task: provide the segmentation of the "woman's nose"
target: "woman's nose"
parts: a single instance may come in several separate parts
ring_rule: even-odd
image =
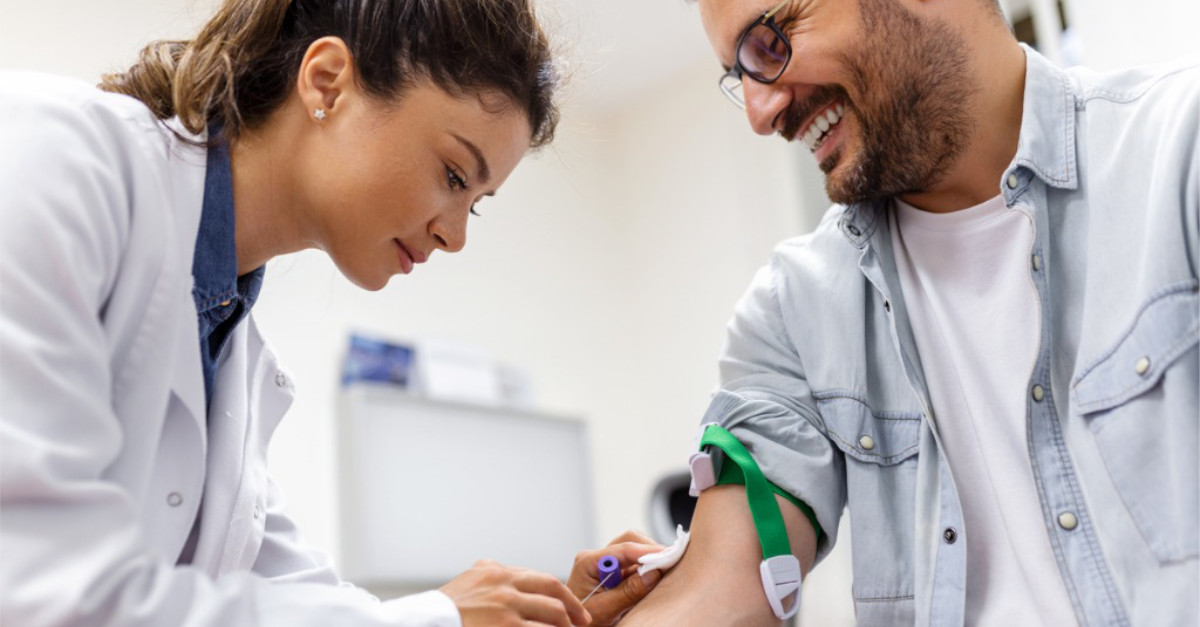
[[[429,224],[429,232],[436,243],[438,249],[451,253],[459,252],[465,247],[466,239],[466,221],[467,212],[455,211],[453,215],[440,215],[434,218]]]

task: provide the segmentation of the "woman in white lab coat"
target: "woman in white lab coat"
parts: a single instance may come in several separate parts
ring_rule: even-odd
[[[302,544],[266,471],[267,442],[292,399],[292,386],[249,315],[270,257],[306,248],[323,248],[352,282],[372,291],[428,260],[435,251],[460,251],[474,202],[496,190],[528,150],[550,141],[556,122],[550,49],[527,0],[228,0],[194,41],[152,43],[128,72],[107,77],[99,90],[73,81],[29,74],[0,74],[0,623],[6,625],[430,625],[585,624],[589,618],[576,596],[551,576],[482,562],[439,590],[382,603],[339,580],[325,559]],[[589,605],[599,624],[609,624],[646,586],[634,576],[624,591],[598,595]],[[585,590],[595,581],[595,551],[578,559],[570,589]],[[625,538],[607,549],[627,563],[651,548]]]

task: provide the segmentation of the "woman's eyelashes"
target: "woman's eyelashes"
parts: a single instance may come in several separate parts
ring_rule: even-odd
[[[447,185],[452,190],[458,189],[459,190],[465,191],[469,188],[464,177],[452,168],[449,166],[444,166],[447,179]]]
[[[464,177],[449,166],[445,166],[445,171],[447,179],[447,185],[452,190],[468,191],[469,187]],[[469,210],[471,215],[480,216],[481,214],[475,210],[475,203],[472,204]]]

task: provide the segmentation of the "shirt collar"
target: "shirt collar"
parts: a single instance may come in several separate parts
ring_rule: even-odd
[[[226,142],[218,142],[209,146],[201,216],[193,260],[193,295],[198,313],[203,313],[239,297],[247,301],[247,307],[255,300],[262,279],[263,267],[248,274],[241,283],[244,289],[239,292],[231,163]],[[219,136],[219,128],[213,127],[209,133],[209,138]]]
[[[1026,68],[1021,127],[1016,156],[999,183],[1003,193],[1010,194],[1027,185],[1029,177],[1018,174],[1017,170],[1024,167],[1052,187],[1075,190],[1078,185],[1075,131],[1075,99],[1068,74],[1028,46],[1021,44],[1026,56]],[[879,218],[890,203],[887,199],[848,204],[838,223],[842,234],[857,248],[864,248],[878,226]],[[1012,175],[1019,186],[1003,187]]]
[[[1077,189],[1078,183],[1076,153],[1076,99],[1072,89],[1069,75],[1031,48],[1021,43],[1026,55],[1026,71],[1022,121],[1014,164],[1027,167],[1049,186],[1065,189]]]

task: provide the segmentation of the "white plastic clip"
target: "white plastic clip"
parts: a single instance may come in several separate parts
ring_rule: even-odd
[[[691,482],[689,490],[689,494],[693,497],[699,497],[700,493],[716,484],[716,477],[712,457],[709,453],[703,452],[698,452],[691,455],[689,459],[689,464],[691,471]]]
[[[786,620],[797,613],[799,606],[801,582],[801,574],[799,560],[794,555],[778,555],[763,561],[760,565],[760,573],[765,593],[772,610],[779,619]]]
[[[693,497],[699,497],[700,493],[716,484],[716,475],[712,455],[703,451],[699,451],[690,455],[689,462],[691,473],[691,482],[688,494]],[[714,422],[701,425],[694,442],[693,448],[698,449],[705,432],[709,426],[718,424]]]

